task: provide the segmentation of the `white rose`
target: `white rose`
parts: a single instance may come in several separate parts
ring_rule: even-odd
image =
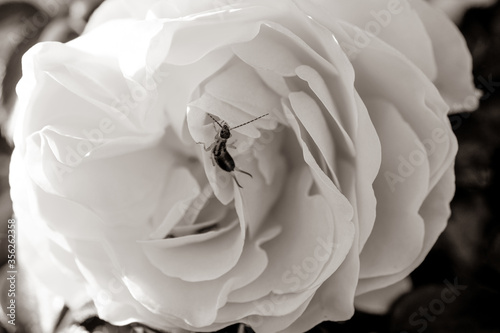
[[[84,35],[66,44],[42,42],[25,55],[16,116],[15,148],[11,166],[12,196],[21,231],[22,259],[39,279],[73,306],[90,295],[102,319],[118,325],[137,321],[162,330],[180,328],[207,333],[241,321],[259,332],[304,332],[324,320],[342,321],[352,317],[355,305],[381,311],[390,299],[381,296],[404,288],[404,278],[419,265],[445,227],[454,190],[453,161],[458,147],[447,117],[449,109],[474,108],[477,101],[471,81],[471,59],[462,38],[453,24],[422,1],[284,1],[235,0],[226,4],[209,1],[107,1],[98,10]],[[227,150],[238,168],[251,174],[225,172],[197,142],[210,146],[220,128],[212,119],[235,126],[269,114],[232,131]],[[372,307],[375,295],[379,306]]]

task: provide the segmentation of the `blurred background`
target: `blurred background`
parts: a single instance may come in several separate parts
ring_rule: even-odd
[[[449,117],[454,131],[460,141],[456,165],[457,192],[452,203],[452,215],[447,228],[423,263],[411,276],[415,288],[397,300],[388,315],[378,316],[357,312],[351,320],[341,323],[323,323],[310,331],[319,333],[370,332],[489,333],[500,332],[500,93],[500,4],[495,0],[428,0],[445,11],[455,21],[466,39],[473,58],[475,85],[484,92],[479,109],[473,113],[454,114]],[[2,135],[0,139],[0,267],[7,262],[7,222],[12,214],[8,180],[9,163],[12,147],[5,138],[5,124],[15,102],[15,86],[21,74],[21,58],[24,52],[37,42],[50,40],[66,42],[80,35],[90,15],[102,0],[0,0],[0,121]],[[54,332],[149,332],[144,328],[132,326],[122,328],[114,327],[87,313],[71,313],[61,306]],[[36,333],[42,332],[29,310],[30,298],[27,293],[17,296],[19,305],[15,327],[7,324],[4,315],[0,309],[0,332]],[[452,301],[443,302],[443,292],[446,288],[455,294]],[[237,332],[238,327],[229,327],[220,332]],[[247,327],[246,333],[253,332]],[[0,297],[5,297],[2,289]]]

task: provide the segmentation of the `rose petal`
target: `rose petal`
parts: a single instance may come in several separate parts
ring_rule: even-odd
[[[263,297],[274,290],[279,290],[280,293],[302,289],[312,283],[321,270],[326,260],[317,263],[318,267],[312,274],[308,274],[304,282],[297,285],[294,280],[281,279],[284,273],[292,274],[291,268],[299,259],[298,265],[302,260],[305,253],[314,253],[315,237],[321,237],[318,235],[333,235],[332,215],[320,196],[310,197],[307,194],[312,183],[312,177],[304,170],[296,176],[296,180],[285,185],[289,189],[284,191],[287,195],[278,202],[278,207],[288,207],[286,211],[275,210],[269,219],[273,225],[286,225],[282,233],[271,243],[264,247],[269,257],[270,263],[267,269],[256,282],[239,290],[232,292],[229,297],[229,302],[246,302]],[[283,243],[297,245],[283,253],[283,249],[276,246]],[[305,228],[305,220],[316,223],[299,232],[297,230]],[[309,207],[307,212],[303,209],[298,208],[302,206]],[[314,218],[309,214],[317,214],[322,216]],[[293,282],[294,289],[289,285]],[[312,241],[305,241],[311,237]],[[319,233],[318,229],[324,231]],[[297,205],[298,201],[302,204]]]
[[[353,303],[357,282],[357,278],[353,278],[358,275],[359,269],[359,259],[356,251],[351,251],[342,264],[331,277],[330,277],[319,287],[304,313],[291,326],[287,328],[286,332],[305,332],[311,329],[319,323],[323,321],[344,321],[350,319],[354,313],[354,307]]]
[[[326,124],[326,120],[323,116],[321,111],[315,101],[304,92],[299,92],[295,93],[291,93],[289,97],[291,106],[297,117],[301,122],[304,127],[304,135],[310,135],[317,147],[320,153],[320,156],[316,156],[316,161],[325,161],[332,176],[332,180],[336,186],[340,186],[337,174],[337,165],[334,166],[336,154],[340,154],[336,150],[337,145],[331,143],[333,142],[332,131],[336,134],[334,129],[329,128]]]
[[[272,294],[264,296],[251,302],[239,303],[227,303],[224,308],[219,310],[218,321],[226,322],[236,320],[241,320],[246,317],[258,315],[265,317],[279,317],[288,315],[296,311],[301,308],[305,302],[309,302],[315,290],[308,290],[304,292],[293,294],[280,295]]]
[[[160,240],[144,241],[140,242],[147,257],[152,264],[166,275],[172,277],[176,277],[186,281],[193,282],[204,281],[216,279],[226,273],[234,267],[238,261],[243,250],[243,240],[237,222],[235,221],[216,231],[210,231],[205,233],[177,238]],[[176,265],[172,265],[175,261]]]
[[[40,142],[28,141],[26,159],[31,162],[28,169],[35,182],[46,190],[59,196],[61,200],[67,200],[76,202],[95,214],[104,222],[111,224],[131,225],[151,215],[162,188],[162,180],[169,168],[168,154],[157,148],[149,149],[144,149],[135,153],[123,155],[108,159],[91,161],[63,169],[58,168],[50,147],[43,140]],[[44,200],[43,194],[39,200]],[[90,197],[88,193],[94,193]],[[127,178],[127,182],[122,181]]]
[[[414,142],[417,137],[409,126],[404,121],[396,108],[387,102],[375,101],[366,104],[380,138],[382,149],[382,162],[379,175],[375,181],[374,185],[377,201],[377,211],[375,225],[361,253],[361,278],[387,274],[387,272],[397,272],[402,270],[420,254],[424,237],[424,223],[418,212],[428,190],[429,169],[425,155]],[[408,169],[402,168],[403,163],[401,158],[407,159],[410,152],[419,152],[421,164],[412,166],[408,161]]]
[[[421,0],[412,1],[412,6],[419,15],[430,36],[434,52],[435,60],[437,64],[437,77],[434,82],[444,99],[451,108],[450,112],[455,112],[465,110],[471,111],[477,108],[479,95],[473,84],[472,69],[472,59],[464,38],[456,26],[441,12],[432,8],[429,4]]]
[[[359,252],[363,248],[373,228],[376,217],[376,209],[377,201],[373,187],[373,183],[379,172],[381,163],[381,144],[374,126],[371,120],[366,107],[358,94],[356,92],[356,102],[358,106],[358,114],[359,128],[355,139],[356,151],[354,168],[348,164],[342,168],[340,180],[346,196],[354,207],[354,215],[353,222],[355,223],[358,240]]]
[[[249,317],[248,319],[244,319],[242,322],[252,325],[252,327],[255,327],[255,332],[257,333],[276,332],[299,333],[299,331],[293,331],[288,328],[290,322],[294,321],[301,316],[306,309],[309,303],[310,299],[303,303],[303,305],[293,312],[287,315],[283,316],[258,318],[259,317]]]
[[[100,314],[117,322],[142,321],[163,330],[176,327],[196,331],[213,331],[240,320],[255,327],[257,332],[303,332],[324,319],[344,320],[353,314],[353,296],[400,281],[421,260],[441,230],[447,211],[442,206],[450,197],[449,174],[456,147],[454,139],[431,145],[426,139],[452,136],[446,117],[447,107],[429,79],[436,76],[429,39],[416,15],[404,0],[404,16],[390,18],[409,23],[398,29],[384,29],[350,63],[339,45],[356,40],[355,24],[366,25],[375,11],[380,25],[380,12],[393,2],[377,0],[364,7],[364,16],[346,3],[326,4],[340,9],[329,15],[302,12],[294,5],[321,8],[318,3],[254,0],[234,4],[151,1],[135,13],[123,11],[106,18],[104,12],[86,36],[64,46],[46,44],[26,58],[28,73],[20,87],[26,90],[20,118],[30,115],[38,95],[47,96],[42,106],[47,109],[53,96],[62,96],[53,122],[42,114],[18,132],[18,149],[31,166],[23,171],[36,190],[29,200],[31,207],[72,238],[53,252],[64,261],[77,254],[76,264],[67,265],[87,280],[87,289],[96,297],[112,279],[125,291],[98,305]],[[229,150],[235,161],[236,173],[228,173],[211,163],[210,154],[194,144],[195,140],[210,145],[218,128],[205,113],[209,112],[235,126],[268,112],[270,116],[232,131],[238,150]],[[85,144],[86,138],[74,115],[88,110],[86,126],[95,126],[103,116],[112,118],[116,129],[97,146],[86,152],[77,167],[65,173],[65,185],[57,184],[54,168],[68,167],[67,147]],[[398,157],[411,148],[426,150],[421,170],[408,177],[397,197],[388,191],[383,176],[389,167],[398,167]],[[393,266],[382,260],[398,253],[380,252],[378,257],[370,257],[381,238],[386,244],[401,245],[400,237],[407,237],[408,255],[393,259]],[[65,217],[52,208],[56,203],[75,210],[74,203],[81,204],[92,229],[77,219],[63,225]],[[406,235],[390,205],[399,202],[413,214],[412,233]],[[399,32],[411,25],[420,43],[401,38]],[[384,153],[379,177],[373,182],[380,165],[380,145],[375,129],[379,131]],[[115,1],[104,7],[107,11],[115,5],[134,7],[137,3]],[[135,16],[142,21],[116,20],[101,25],[108,18]],[[185,190],[172,193],[167,187],[178,187],[182,177]],[[115,180],[131,174],[140,176],[119,184]],[[345,15],[345,22],[337,24],[331,15]],[[237,173],[240,168],[253,174],[254,180]],[[61,56],[52,61],[47,55],[59,49]],[[402,76],[408,79],[405,85],[394,85]],[[198,228],[212,227],[216,229],[197,234]],[[377,205],[379,219],[372,230]],[[126,196],[109,196],[117,189]],[[244,187],[241,191],[235,183],[236,176]],[[48,201],[37,199],[49,191]],[[120,34],[120,41],[105,41]],[[274,61],[287,54],[287,62]],[[114,102],[125,102],[125,110]],[[360,271],[364,277],[356,287]],[[87,59],[99,58],[97,65]],[[264,57],[253,50],[265,51]]]
[[[288,116],[289,122],[302,149],[303,157],[313,176],[315,188],[310,190],[310,194],[316,193],[320,193],[324,199],[328,202],[329,207],[334,207],[332,211],[334,215],[335,227],[335,231],[331,239],[332,234],[326,234],[327,238],[322,240],[316,239],[325,250],[328,247],[333,247],[336,251],[318,278],[318,282],[329,277],[341,264],[349,252],[352,246],[351,239],[354,243],[357,241],[354,236],[356,226],[353,220],[353,212],[352,207],[343,194],[338,190],[327,176],[323,173],[314,159],[311,153],[302,139],[301,129],[298,122],[295,118]],[[284,103],[285,113],[290,114],[292,113]]]
[[[122,279],[134,298],[153,313],[162,313],[169,321],[173,316],[186,319],[180,326],[188,329],[194,327],[202,327],[208,331],[218,326],[211,326],[215,319],[217,310],[225,304],[228,293],[234,288],[240,288],[252,282],[264,269],[267,265],[266,253],[260,249],[261,245],[276,236],[280,230],[270,226],[265,232],[261,233],[255,241],[247,243],[240,259],[236,266],[230,272],[218,279],[210,281],[197,282],[194,289],[192,283],[167,277],[150,265],[148,260],[141,254],[141,250],[135,246],[130,246],[130,240],[113,240],[106,249],[112,260],[114,266],[122,275]],[[165,286],[160,289],[155,288],[159,285]]]
[[[279,200],[286,183],[286,177],[288,170],[284,156],[279,154],[272,157],[275,177],[272,179],[270,184],[266,184],[264,177],[259,172],[255,172],[252,179],[246,182],[242,182],[244,189],[238,191],[238,199],[235,207],[239,217],[244,215],[246,224],[248,228],[249,233],[248,237],[253,238],[263,224],[267,222],[274,207]],[[236,159],[237,165],[244,165],[249,170],[258,170],[257,160],[263,157],[257,156],[256,158],[248,159]],[[267,145],[263,150],[268,150]]]
[[[355,298],[355,307],[359,310],[370,313],[382,315],[386,314],[396,299],[411,290],[412,286],[412,280],[408,277],[393,285],[364,294],[360,295]]]
[[[257,74],[254,69],[240,61],[234,61],[223,70],[218,72],[216,76],[208,81],[204,88],[207,94],[242,111],[247,114],[240,114],[236,115],[224,112],[214,113],[233,127],[267,113],[273,113],[273,109],[280,109],[280,98],[266,88]],[[239,128],[234,130],[251,137],[259,137],[259,133],[255,134],[253,130],[256,128],[271,130],[275,129],[275,122],[270,115],[262,118],[257,122]]]
[[[159,41],[170,47],[162,53],[167,55],[163,59],[167,63],[179,66],[195,63],[213,51],[242,42],[250,40],[256,36],[260,28],[260,22],[266,18],[275,17],[278,13],[276,8],[266,7],[252,6],[229,12],[227,16],[223,18],[215,12],[208,12],[201,15],[194,15],[189,19],[186,17],[175,20],[166,21],[165,33]],[[186,43],[185,40],[196,40],[198,43]]]
[[[120,273],[115,269],[110,269],[114,266],[110,259],[106,254],[105,243],[90,241],[77,240],[73,239],[68,243],[74,253],[79,253],[76,263],[78,267],[78,271],[85,277],[85,288],[87,295],[93,298],[93,303],[96,308],[100,318],[111,322],[116,325],[126,325],[140,320],[144,318],[148,318],[148,325],[161,327],[167,325],[174,327],[176,326],[175,320],[170,322],[164,319],[160,321],[155,317],[131,296],[124,283],[120,279]]]
[[[335,136],[334,141],[336,144],[344,149],[349,153],[353,153],[355,149],[351,138],[346,130],[341,126],[343,117],[337,108],[333,100],[336,94],[335,89],[338,79],[332,80],[327,74],[322,76],[315,70],[311,67],[303,65],[296,69],[297,76],[308,82],[309,86],[316,96],[322,103],[328,112],[324,120],[328,124],[330,129],[328,132],[333,132]],[[312,135],[317,134],[313,131],[309,131]]]
[[[412,125],[417,134],[420,141],[428,141],[434,139],[434,130],[439,129],[446,138],[448,132],[444,117],[445,106],[432,85],[400,55],[374,39],[370,45],[363,49],[352,63],[359,74],[357,79],[356,86],[362,97],[367,102],[371,96],[383,97],[393,101],[400,109],[404,119]],[[377,244],[377,250],[381,244],[388,244],[402,238],[393,236],[386,242],[380,242],[378,238],[373,235],[383,236],[386,232],[377,233],[377,228],[383,231],[382,224],[377,221],[372,236],[378,241],[367,242],[368,250],[362,251],[362,276],[368,276],[365,274],[380,274],[393,270],[401,270],[418,255],[420,246],[415,247],[413,252],[404,252],[412,258],[409,262],[404,259],[399,261],[402,266],[396,265],[394,260],[387,260],[385,265],[380,262],[380,258],[387,258],[387,256],[380,256],[374,259],[369,254],[374,254],[373,244]],[[431,183],[427,186],[433,186],[440,176],[448,167],[453,154],[448,141],[444,140],[443,142],[435,143],[433,149],[429,149],[424,153],[425,149],[421,146],[409,151],[404,151],[394,155],[395,167],[399,167],[396,158],[408,158],[411,154],[414,160],[417,153],[422,158],[428,157],[431,176]],[[389,81],[392,73],[399,76],[403,72],[408,79],[407,84],[394,87],[399,93],[392,92],[381,88],[392,85]],[[421,193],[420,199],[415,197],[415,188],[409,185],[407,198],[415,198],[413,212],[416,214],[427,191],[424,188],[416,193]],[[387,202],[390,208],[387,212],[394,211],[394,199],[385,200],[383,195],[377,191],[376,195],[378,200],[378,219],[381,219],[381,204]],[[400,185],[400,178],[394,177],[385,181],[379,181],[381,190],[388,190],[388,180],[393,185]],[[419,162],[418,169],[410,165],[408,171],[411,177],[416,175],[412,170],[419,172],[426,167],[426,160]],[[387,130],[378,130],[380,136],[387,136],[401,127],[394,126]],[[380,77],[372,65],[374,61],[378,64],[378,68],[385,68],[387,75]],[[390,139],[383,143],[382,147],[387,149],[396,143]],[[430,117],[416,110],[410,110],[416,107],[425,110]],[[391,170],[397,177],[399,170],[389,169],[384,167],[380,170]],[[381,119],[378,123],[385,126],[386,120]],[[415,240],[419,243],[419,233],[415,233]],[[410,98],[416,99],[414,103],[407,103]],[[405,182],[409,179],[406,174],[401,182]],[[429,176],[422,175],[422,179],[429,179]],[[377,123],[375,116],[371,114],[373,121]],[[397,230],[393,226],[386,230]],[[405,196],[398,196],[398,201]],[[408,207],[407,200],[403,206]],[[418,96],[425,96],[424,100]],[[405,133],[400,135],[405,138]],[[368,273],[367,269],[373,272]],[[347,24],[342,25],[347,28]],[[412,87],[410,82],[414,82]],[[416,94],[420,90],[425,90]],[[425,164],[420,166],[420,162]]]
[[[19,224],[18,241],[24,245],[18,249],[20,262],[29,265],[24,267],[35,274],[26,272],[41,282],[56,295],[62,296],[70,307],[77,307],[87,302],[89,298],[82,289],[83,279],[76,267],[74,258],[65,239],[50,229],[41,216],[34,216],[37,211],[36,194],[31,190],[34,186],[27,175],[27,171],[24,163],[18,162],[22,157],[19,150],[15,150],[12,155],[11,161],[16,167],[10,169],[10,182],[19,185],[11,187],[11,196],[13,200],[13,207],[16,212],[16,220],[24,222]],[[45,202],[43,206],[37,206],[51,211],[55,216],[60,211],[54,207],[61,207],[56,203]],[[93,230],[86,230],[87,234],[93,233]],[[51,216],[46,216],[51,222]]]
[[[375,37],[392,46],[403,54],[425,73],[428,78],[432,80],[436,77],[437,70],[433,55],[433,48],[426,30],[419,17],[412,9],[408,0],[401,1],[377,0],[367,3],[363,0],[343,1],[332,1],[318,0],[314,7],[297,1],[309,11],[313,12],[315,17],[322,23],[329,27],[333,16],[358,27],[359,29],[353,42],[349,44],[352,49],[356,54],[367,46]]]
[[[36,182],[43,170],[34,170],[37,164],[42,163],[39,158],[35,160],[35,156],[41,157],[41,154],[33,154],[32,158],[28,157],[26,159],[32,163],[22,163],[26,166],[21,170],[26,173],[15,177],[26,177],[30,180],[25,186],[24,190],[30,189],[31,194],[27,199],[29,203],[27,211],[35,210],[41,219],[55,230],[59,230],[71,237],[93,238],[98,237],[102,224],[102,220],[93,212],[79,203],[75,202],[63,197],[45,192],[42,187],[46,184],[42,182],[40,185],[31,182],[30,175]],[[74,211],[79,213],[68,221],[66,213],[72,215]],[[28,167],[34,163],[34,167]],[[14,177],[13,171],[10,177]],[[12,163],[17,162],[14,159]],[[20,156],[15,158],[21,158]]]
[[[90,281],[96,280],[96,285],[91,289],[97,301],[96,305],[99,311],[99,317],[116,325],[125,325],[135,322],[141,322],[151,327],[163,330],[167,327],[177,328],[181,327],[190,330],[194,330],[194,328],[179,318],[174,318],[168,315],[160,316],[143,307],[141,303],[131,297],[125,284],[116,278],[121,274],[117,271],[108,269],[114,265],[101,256],[103,252],[98,249],[99,256],[93,260],[84,259],[79,265],[87,274],[91,274]],[[264,251],[260,248],[262,244],[274,238],[280,232],[279,228],[269,228],[261,233],[255,242],[246,242],[245,248],[238,264],[231,272],[220,279],[224,283],[238,288],[249,283],[258,277],[267,266],[267,257]],[[214,324],[195,329],[208,332],[221,329],[229,323]],[[186,288],[187,292],[181,297],[185,297],[193,287],[187,283],[180,288]],[[208,288],[220,288],[220,284],[212,284]],[[99,286],[107,286],[101,290]]]
[[[185,219],[186,213],[185,207],[190,207],[194,201],[199,197],[201,190],[197,181],[186,168],[175,168],[166,178],[162,197],[158,201],[159,205],[156,215],[157,222],[154,223],[154,229],[149,236],[152,239],[162,239],[166,237],[178,223]],[[208,198],[204,196],[203,198]]]
[[[453,197],[455,189],[454,176],[454,171],[451,166],[445,173],[442,178],[430,192],[419,211],[425,223],[425,235],[423,247],[418,257],[402,271],[395,274],[365,279],[360,279],[357,290],[357,294],[361,295],[370,291],[383,288],[395,283],[405,277],[420,265],[446,226],[450,213],[449,203]]]
[[[258,74],[261,79],[266,85],[270,89],[283,98],[287,96],[291,92],[288,86],[284,77],[275,72],[264,69],[254,68],[254,71]],[[278,119],[283,123],[282,119]]]
[[[313,90],[318,92],[321,99],[324,103],[333,118],[332,122],[335,127],[335,121],[339,123],[342,130],[349,135],[353,134],[355,119],[355,113],[339,112],[337,110],[353,108],[353,92],[345,88],[344,84],[350,80],[350,68],[334,67],[320,55],[296,35],[284,28],[275,24],[262,25],[259,33],[252,41],[233,46],[233,50],[238,57],[256,69],[262,71],[270,71],[285,77],[294,77],[297,73],[297,69],[308,82]],[[314,73],[313,68],[318,72],[325,73],[322,77],[323,81],[327,77],[326,83],[328,87],[328,91],[337,93],[334,106],[324,92],[323,84]],[[310,70],[305,67],[301,67],[304,62],[312,65]],[[333,49],[337,51],[338,45],[335,44]],[[344,63],[345,59],[341,59],[340,66]],[[341,57],[335,53],[331,57]],[[320,29],[317,33],[326,33]],[[297,91],[303,87],[296,87]],[[339,75],[341,70],[344,75]],[[287,80],[288,84],[294,83]]]
[[[345,215],[337,215],[341,210],[331,211],[320,196],[309,196],[308,193],[313,180],[306,170],[301,170],[300,175],[297,174],[297,181],[287,185],[291,190],[285,190],[286,196],[278,203],[274,214],[270,216],[270,220],[287,226],[284,231],[276,240],[265,247],[270,259],[270,264],[259,280],[248,286],[231,294],[228,301],[243,302],[267,295],[272,291],[280,294],[290,292],[295,292],[306,289],[312,284],[320,283],[317,277],[330,274],[323,271],[326,264],[329,272],[334,271],[341,262],[350,246],[346,240],[352,235],[349,228],[349,224],[345,225]],[[314,256],[321,257],[315,260],[315,269],[306,274],[297,272],[305,257],[308,265]],[[283,243],[296,244],[294,248],[288,249],[285,254],[279,245]],[[333,232],[333,223],[338,224],[339,231]],[[327,258],[318,254],[323,250],[327,252]],[[323,217],[315,217],[310,214],[321,214]],[[323,185],[316,180],[316,184],[323,189]],[[343,206],[343,211],[348,215],[348,209]],[[311,253],[311,258],[303,254]],[[329,245],[336,248],[333,252]],[[300,232],[297,228],[306,228]],[[305,225],[304,220],[310,221]],[[301,198],[294,198],[300,194]],[[296,169],[292,174],[298,173]],[[300,279],[295,275],[300,274]],[[333,198],[332,194],[328,198]],[[311,238],[308,242],[307,238]]]
[[[261,137],[251,146],[254,158],[257,160],[257,166],[265,181],[265,185],[270,185],[274,180],[274,179],[279,177],[279,173],[286,175],[283,171],[287,167],[280,168],[279,166],[283,157],[282,148],[284,144],[284,126],[278,125],[279,127],[272,131],[265,131],[261,132]]]
[[[162,103],[170,121],[172,122],[173,128],[180,137],[184,143],[192,143],[193,141],[187,130],[186,121],[187,107],[192,100],[192,95],[201,83],[225,65],[233,56],[230,52],[221,51],[219,52],[214,52],[199,61],[195,63],[180,67],[174,66],[166,66],[166,73],[169,79],[162,83],[161,89],[167,92],[175,92],[175,94],[165,94],[162,99]]]
[[[385,46],[379,41],[374,39],[370,46],[364,49],[353,63],[359,75],[356,87],[360,93],[362,98],[366,99],[372,96],[382,97],[392,101],[400,110],[405,120],[410,124],[424,145],[428,156],[431,173],[430,182],[431,188],[446,169],[449,162],[453,156],[450,152],[450,146],[446,135],[448,124],[446,117],[446,107],[442,99],[432,84],[413,66],[409,63],[396,51]],[[406,84],[397,86],[387,89],[403,72],[407,80]],[[383,68],[387,74],[381,78],[378,74],[378,68]],[[367,64],[377,61],[377,69]],[[431,147],[427,146],[431,140],[437,141]],[[408,103],[408,99],[413,99],[415,103]],[[418,110],[425,110],[425,112],[417,111]]]

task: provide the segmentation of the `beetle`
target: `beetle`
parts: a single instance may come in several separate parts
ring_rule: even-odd
[[[216,130],[215,141],[207,148],[203,142],[195,142],[198,144],[202,144],[206,152],[207,151],[211,151],[212,165],[216,164],[223,170],[230,173],[236,171],[243,173],[253,178],[251,174],[243,170],[236,167],[234,160],[227,150],[227,147],[236,149],[233,144],[227,144],[228,139],[231,137],[231,130],[238,128],[253,122],[270,114],[267,113],[234,127],[230,127],[225,121],[222,121],[222,125],[218,120],[216,120],[212,114],[206,113],[214,122],[214,129]],[[242,188],[234,174],[232,175],[238,187]],[[220,131],[215,127],[215,123],[220,126]]]

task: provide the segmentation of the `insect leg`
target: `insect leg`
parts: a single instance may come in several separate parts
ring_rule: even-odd
[[[236,167],[235,166],[234,170],[245,174],[251,177],[252,178],[254,177],[249,173]]]
[[[202,144],[204,148],[204,150],[208,151],[207,150],[207,149],[205,145],[205,143],[201,142],[196,142],[196,144]]]
[[[203,142],[196,142],[196,144],[202,144],[204,148],[205,151],[209,151],[212,150],[215,144],[215,142],[213,143],[208,147],[207,148]]]
[[[243,188],[239,183],[236,177],[233,173],[231,173],[233,178],[234,178],[235,181],[239,188]]]

